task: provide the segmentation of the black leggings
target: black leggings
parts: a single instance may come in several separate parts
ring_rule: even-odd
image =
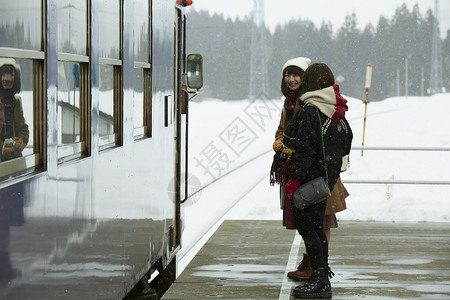
[[[296,210],[296,218],[297,230],[302,237],[306,246],[306,250],[310,258],[312,267],[314,270],[318,268],[326,268],[328,264],[328,244],[323,225],[324,215],[326,207],[326,200],[302,210]]]

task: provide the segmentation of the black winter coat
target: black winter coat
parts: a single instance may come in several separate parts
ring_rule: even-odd
[[[349,154],[353,135],[350,126],[345,118],[338,121],[334,121],[323,114],[320,110],[313,106],[308,106],[303,104],[287,127],[284,133],[283,144],[287,147],[295,151],[292,155],[289,167],[287,173],[287,178],[297,180],[304,183],[320,176],[325,177],[325,172],[323,156],[319,117],[322,124],[322,129],[324,133],[323,138],[325,146],[325,153],[328,175],[328,182],[330,190],[333,190],[335,184],[339,176],[342,163],[342,157]]]

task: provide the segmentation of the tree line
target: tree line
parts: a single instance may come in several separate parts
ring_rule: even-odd
[[[273,32],[265,28],[265,45],[260,45],[256,51],[265,51],[269,83],[269,97],[280,98],[281,68],[288,59],[299,56],[309,57],[314,62],[324,62],[330,66],[336,76],[340,78],[341,92],[347,96],[363,99],[366,66],[370,62],[373,66],[372,85],[369,99],[375,101],[398,95],[403,96],[407,92],[411,96],[428,95],[430,86],[432,38],[434,15],[430,9],[422,16],[417,5],[410,9],[404,4],[397,8],[392,18],[380,17],[376,27],[368,23],[362,30],[358,28],[358,20],[355,13],[346,16],[343,25],[334,32],[331,23],[323,22],[319,29],[312,21],[304,19],[292,20],[286,24],[277,26]],[[217,98],[227,100],[247,99],[249,91],[252,22],[251,18],[233,20],[222,15],[211,15],[205,11],[190,10],[188,14],[187,31],[187,53],[201,53],[204,59],[204,87],[201,93],[201,98]],[[441,41],[443,86],[448,92],[450,88],[450,29]]]

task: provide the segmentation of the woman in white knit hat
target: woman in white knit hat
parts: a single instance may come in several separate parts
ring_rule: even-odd
[[[282,145],[283,133],[288,124],[300,107],[299,102],[301,94],[301,85],[303,74],[311,62],[310,58],[302,57],[298,57],[289,60],[284,64],[282,70],[281,91],[285,97],[285,101],[282,109],[281,116],[278,128],[275,134],[275,141],[273,147],[276,152],[272,166],[271,173],[271,184],[280,183],[280,207],[283,211],[283,225],[288,229],[297,230],[294,217],[293,203],[286,200],[284,188],[285,185],[283,173],[288,165],[282,161],[285,156],[290,154],[283,154]],[[328,243],[330,242],[331,228],[337,228],[338,226],[335,213],[346,209],[345,199],[349,194],[339,178],[332,192],[331,196],[327,199],[327,203],[324,220],[324,227]],[[302,260],[297,269],[288,273],[288,277],[294,280],[306,280],[311,276],[313,272],[308,254],[305,253]],[[288,150],[283,151],[288,152]]]
[[[271,184],[280,183],[280,207],[283,211],[283,225],[288,229],[296,229],[293,217],[292,203],[286,203],[285,199],[284,188],[285,183],[282,175],[285,167],[287,166],[286,161],[286,153],[283,153],[282,146],[282,142],[284,130],[299,108],[299,99],[301,95],[301,82],[304,71],[306,70],[311,61],[309,58],[303,57],[299,57],[288,60],[285,64],[282,69],[281,91],[285,97],[285,99],[278,128],[275,134],[275,141],[273,147],[276,153],[273,162],[271,170]]]

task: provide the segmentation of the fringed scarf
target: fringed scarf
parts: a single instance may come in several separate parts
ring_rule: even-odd
[[[282,181],[282,176],[287,168],[289,164],[289,161],[282,163],[279,160],[280,151],[278,149],[274,155],[272,164],[270,172],[270,185],[275,185],[275,183],[285,185]],[[296,100],[293,104],[287,97],[284,102],[284,108],[286,112],[286,116],[289,121],[293,118],[295,110]]]
[[[282,163],[278,160],[281,151],[277,151],[274,155],[270,173],[270,185],[275,185],[275,183],[283,185],[285,185],[285,183],[282,176],[284,175],[286,170],[289,165],[289,160],[283,163]]]
[[[280,184],[281,180],[282,180],[280,172],[280,164],[278,160],[279,152],[279,151],[274,154],[273,161],[271,166],[270,175],[270,185],[274,187],[275,183]]]
[[[5,118],[1,133],[3,140],[7,138],[14,138],[14,105],[15,107],[14,102],[10,97],[2,97],[0,94],[0,102],[2,102],[4,106],[4,112]]]

